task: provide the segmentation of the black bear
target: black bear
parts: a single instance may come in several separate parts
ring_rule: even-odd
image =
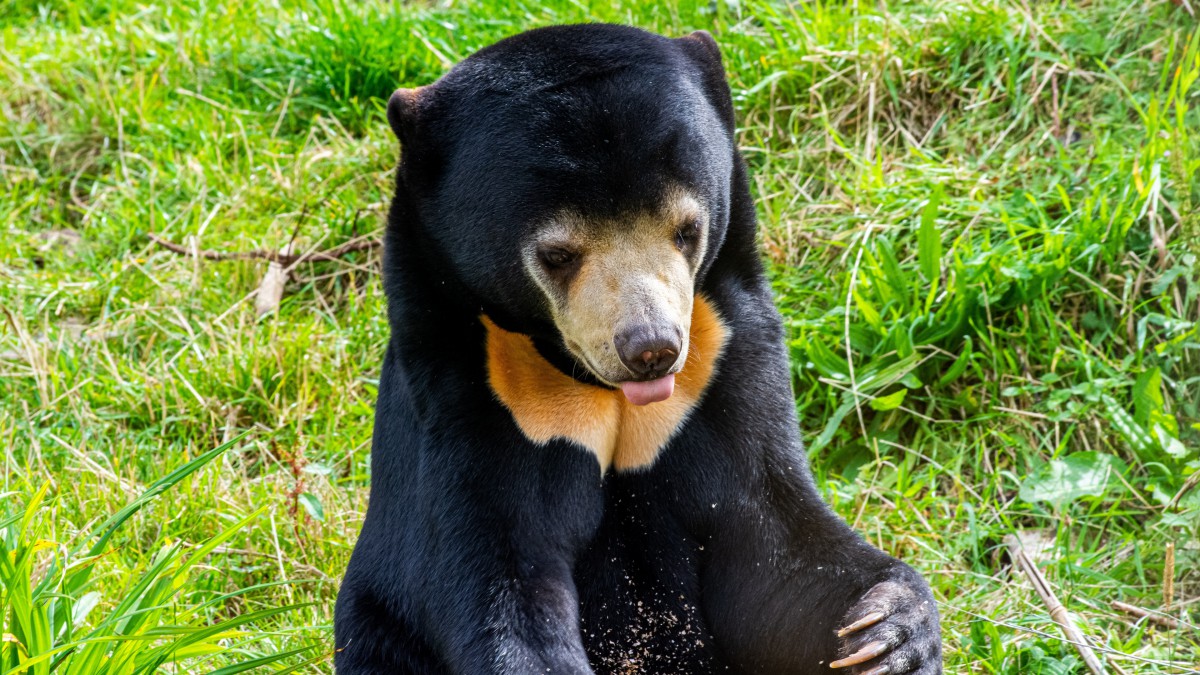
[[[506,39],[469,57],[432,85],[394,93],[386,112],[402,149],[385,241],[384,270],[391,336],[381,374],[372,455],[370,507],[337,600],[335,664],[342,675],[365,673],[595,673],[934,674],[942,671],[938,616],[928,585],[914,570],[865,543],[820,500],[799,439],[783,331],[755,243],[755,216],[745,168],[735,146],[734,112],[717,45],[707,32],[671,39],[621,25],[579,25],[538,29]]]

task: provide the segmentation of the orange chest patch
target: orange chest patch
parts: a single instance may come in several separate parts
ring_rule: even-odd
[[[668,400],[643,406],[634,406],[627,401],[622,392],[582,383],[559,371],[539,354],[528,336],[503,330],[484,317],[487,334],[487,361],[489,384],[499,400],[510,412],[524,435],[534,443],[544,444],[555,438],[570,440],[594,453],[603,472],[612,467],[618,470],[634,469],[652,464],[659,452],[681,427],[711,381],[730,332],[710,304],[699,295],[694,300],[687,358],[684,367],[676,376],[674,393]]]

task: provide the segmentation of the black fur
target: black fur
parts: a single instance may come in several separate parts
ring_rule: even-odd
[[[733,109],[715,43],[705,34],[675,41],[624,26],[588,25],[534,30],[486,47],[419,94],[394,98],[390,118],[403,147],[386,238],[384,268],[392,334],[381,377],[372,460],[372,498],[363,529],[340,592],[336,617],[337,667],[340,673],[856,673],[887,662],[893,673],[941,673],[937,615],[927,585],[913,570],[863,542],[821,502],[799,440],[782,329],[756,249],[754,212],[744,166],[734,146]],[[649,470],[602,475],[592,454],[564,440],[538,447],[526,439],[487,386],[482,313],[506,328],[534,336],[540,350],[567,374],[583,371],[563,349],[541,293],[522,268],[518,244],[540,219],[566,205],[588,214],[611,216],[651,205],[669,182],[688,185],[711,213],[710,245],[696,286],[717,308],[732,332],[717,374],[699,407]],[[892,654],[855,668],[831,672],[828,663],[874,639],[892,640]],[[876,609],[889,618],[839,643],[835,630]]]

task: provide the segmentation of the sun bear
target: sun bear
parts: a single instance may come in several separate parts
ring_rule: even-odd
[[[336,604],[336,665],[339,674],[555,673],[931,675],[942,672],[939,621],[931,591],[916,571],[865,543],[821,501],[801,445],[782,327],[756,245],[755,213],[744,164],[736,149],[734,111],[718,47],[704,31],[675,40],[621,25],[580,25],[533,29],[476,52],[430,86],[396,91],[386,113],[401,149],[386,233],[383,266],[391,337],[382,366],[373,443],[371,501]]]

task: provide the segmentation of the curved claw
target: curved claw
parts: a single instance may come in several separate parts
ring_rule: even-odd
[[[837,635],[839,638],[843,638],[864,628],[866,628],[882,621],[887,616],[882,612],[876,611],[868,614],[853,623],[838,630]]]
[[[834,662],[830,664],[830,668],[841,668],[861,664],[889,651],[891,649],[891,645],[883,641],[876,641],[868,644],[858,651],[840,660]]]
[[[886,664],[882,664],[884,665],[877,666],[861,674],[862,675],[889,675],[891,671],[889,666]]]

